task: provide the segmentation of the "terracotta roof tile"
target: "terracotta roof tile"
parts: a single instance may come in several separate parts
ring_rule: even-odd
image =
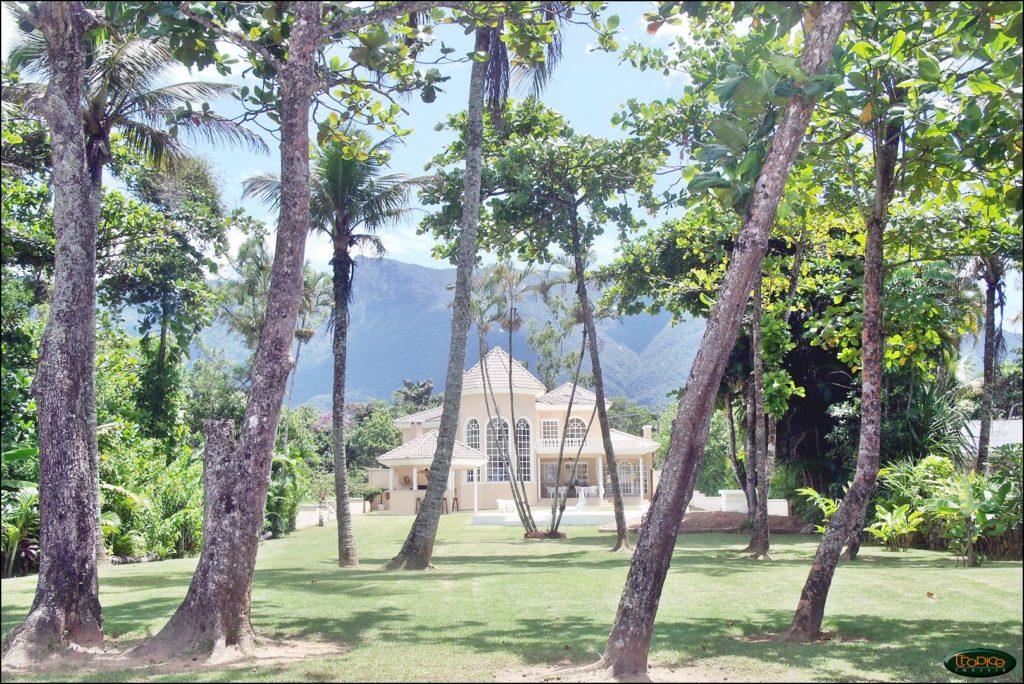
[[[509,361],[512,365],[512,384],[514,389],[526,389],[542,392],[546,392],[546,387],[518,361],[512,358],[501,347],[493,347],[485,358],[489,386],[493,386],[495,392],[508,391],[508,383]],[[482,362],[478,363],[465,373],[463,380],[463,389],[484,389],[484,378],[482,370]]]
[[[438,431],[430,431],[378,457],[377,461],[385,465],[391,462],[416,459],[433,459],[437,446]],[[454,442],[453,459],[476,459],[486,462],[486,457],[480,452],[457,440]]]

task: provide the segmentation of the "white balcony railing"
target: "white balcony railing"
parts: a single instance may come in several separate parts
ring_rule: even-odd
[[[566,451],[579,449],[582,441],[582,446],[587,450],[603,450],[603,441],[599,438],[592,438],[583,440],[575,439],[566,439],[565,444]],[[613,438],[613,446],[624,449],[641,449],[645,448],[645,441],[640,438],[622,438],[617,436]],[[557,451],[560,446],[560,439],[540,439],[539,442],[538,450],[547,451],[552,450]]]

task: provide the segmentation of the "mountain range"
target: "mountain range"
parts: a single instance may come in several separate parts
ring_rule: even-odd
[[[455,268],[434,269],[392,260],[357,257],[350,315],[346,397],[348,401],[388,400],[404,380],[433,380],[436,392],[443,392],[450,336],[450,287],[455,281]],[[624,396],[656,409],[671,402],[668,393],[684,384],[706,325],[702,319],[685,318],[673,325],[671,314],[663,312],[655,315],[641,314],[597,323],[607,396]],[[325,324],[302,349],[294,389],[294,406],[309,402],[322,409],[329,409],[332,377],[331,336]],[[204,347],[222,351],[226,357],[239,362],[247,353],[242,342],[220,322],[204,330],[201,336]],[[512,354],[535,372],[537,356],[526,341],[526,325],[514,334]],[[518,307],[521,317],[543,323],[549,316],[546,305],[529,295]],[[979,374],[981,346],[966,338],[961,353],[970,357],[970,376]],[[466,363],[468,367],[480,360],[475,327],[470,332]],[[507,346],[507,333],[496,330],[488,334],[488,344]],[[1005,331],[1007,350],[1021,346],[1021,334]],[[578,332],[565,339],[565,350],[577,349],[581,340]]]

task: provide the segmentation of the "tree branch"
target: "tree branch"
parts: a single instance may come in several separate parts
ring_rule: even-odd
[[[190,9],[190,4],[187,0],[179,4],[179,10],[186,16],[217,35],[242,48],[258,54],[279,74],[284,64],[279,60],[264,46],[258,44],[238,32],[230,30],[196,14]]]
[[[437,7],[448,7],[454,9],[459,8],[460,3],[450,3],[426,1],[422,2],[399,2],[392,6],[376,9],[366,13],[355,15],[347,15],[336,19],[321,29],[324,37],[339,33],[350,33],[371,24],[392,19],[405,14],[413,14],[421,12]]]

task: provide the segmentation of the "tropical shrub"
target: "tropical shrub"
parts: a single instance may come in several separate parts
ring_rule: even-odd
[[[809,501],[821,514],[821,523],[814,526],[817,532],[823,535],[831,518],[838,509],[842,499],[834,498],[830,498],[823,496],[811,487],[803,487],[794,491]]]
[[[275,454],[272,464],[270,485],[268,490],[264,531],[270,533],[271,538],[278,538],[294,530],[298,509],[302,494],[299,484],[301,473],[307,468],[302,460]]]
[[[1012,506],[1013,482],[1000,481],[978,473],[971,472],[960,474],[941,484],[939,496],[927,501],[927,507],[945,521],[945,530],[952,550],[968,565],[976,565],[979,561],[976,551],[976,545],[980,537],[988,535],[999,536],[1020,523],[1020,511]]]
[[[924,521],[924,513],[919,510],[911,510],[910,505],[904,504],[888,509],[882,504],[876,506],[875,522],[864,530],[883,543],[888,551],[905,550],[909,546],[910,537]]]
[[[0,506],[2,510],[2,525],[0,525],[0,543],[3,555],[3,578],[12,577],[16,572],[21,573],[33,570],[38,565],[39,524],[38,491],[35,487],[25,487],[15,492],[3,491]]]

